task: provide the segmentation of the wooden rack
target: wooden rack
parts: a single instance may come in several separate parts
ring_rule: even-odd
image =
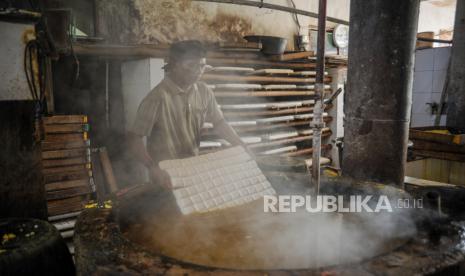
[[[45,139],[42,143],[42,162],[49,217],[82,210],[83,206],[90,198],[94,190],[92,170],[90,155],[90,141],[88,136],[89,126],[87,120],[87,116],[81,115],[69,115],[65,116],[53,116],[44,118],[44,123]]]
[[[275,108],[263,107],[262,103],[304,101],[313,99],[315,94],[314,87],[315,80],[313,72],[315,67],[315,60],[312,52],[298,52],[286,53],[280,56],[266,56],[256,51],[248,52],[245,48],[240,51],[229,50],[222,52],[221,49],[207,55],[207,63],[215,67],[222,67],[217,70],[213,69],[201,78],[211,87],[220,106],[224,106],[223,113],[227,121],[232,122],[250,121],[250,125],[234,125],[233,127],[241,137],[258,137],[257,142],[249,144],[249,148],[257,154],[276,150],[276,155],[293,156],[311,156],[312,152],[311,143],[312,136],[307,133],[303,135],[301,130],[309,129],[310,119],[294,119],[280,122],[260,123],[260,119],[271,118],[293,115],[313,114],[313,104],[307,104],[293,107]],[[213,141],[215,137],[210,130],[205,130],[202,141]],[[281,139],[269,140],[265,138],[278,133],[284,133]],[[335,59],[334,64],[328,64],[328,67],[337,67],[341,61]],[[325,76],[325,84],[329,85],[332,80],[330,76]],[[332,147],[326,142],[323,146],[323,150],[328,150]],[[322,135],[326,138],[331,135],[331,131],[327,130]],[[324,121],[328,123],[332,121],[332,117],[326,116]],[[286,131],[293,133],[290,137],[286,136]],[[332,93],[328,86],[326,90],[327,94]],[[241,104],[246,104],[248,107],[240,108]],[[333,106],[329,105],[324,110],[328,110]],[[228,84],[228,88],[224,88],[224,84]],[[294,136],[297,129],[298,135]],[[272,88],[266,85],[273,85]],[[240,84],[244,84],[242,88]]]

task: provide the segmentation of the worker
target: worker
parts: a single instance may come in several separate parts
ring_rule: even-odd
[[[204,122],[212,122],[214,131],[233,145],[240,145],[245,146],[240,138],[232,128],[225,120],[212,91],[205,83],[199,81],[207,66],[206,61],[206,50],[199,41],[190,40],[173,43],[170,49],[168,62],[164,68],[166,73],[164,78],[143,100],[138,109],[134,125],[130,131],[133,149],[137,157],[149,170],[152,182],[157,183],[166,188],[170,187],[169,177],[166,172],[159,168],[158,162],[164,160],[184,158],[198,155],[200,146],[201,130]],[[143,137],[147,137],[147,147],[143,142]]]

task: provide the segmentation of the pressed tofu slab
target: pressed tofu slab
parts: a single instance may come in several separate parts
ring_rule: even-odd
[[[183,214],[190,214],[196,212],[205,212],[217,210],[240,205],[256,200],[265,195],[274,195],[276,192],[261,171],[256,163],[245,150],[243,147],[239,146],[207,154],[183,159],[171,160],[166,160],[159,163],[160,168],[165,170],[169,174],[173,188],[173,192],[178,206]]]

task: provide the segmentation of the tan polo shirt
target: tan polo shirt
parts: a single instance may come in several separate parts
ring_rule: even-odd
[[[165,77],[160,84],[155,87],[143,100],[138,109],[135,121],[132,130],[135,134],[142,136],[147,136],[147,150],[156,163],[163,160],[189,157],[198,154],[200,142],[201,129],[205,121],[215,124],[223,119],[223,115],[216,101],[212,91],[204,82],[199,82],[184,91],[172,81],[169,77]]]

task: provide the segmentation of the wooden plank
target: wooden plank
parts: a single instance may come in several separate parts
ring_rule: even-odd
[[[298,62],[276,62],[264,60],[254,59],[232,58],[207,58],[207,64],[215,66],[245,66],[257,68],[262,68],[266,67],[271,68],[279,68],[302,69],[302,70],[309,69],[314,69],[317,65],[313,62],[304,62],[306,63],[301,62],[297,63]]]
[[[422,150],[412,150],[415,155],[426,157],[452,161],[465,162],[465,154],[452,153],[446,152],[441,152]]]
[[[278,55],[270,56],[270,60],[275,61],[287,61],[291,60],[302,59],[312,57],[314,56],[314,52],[312,51],[302,51],[304,52],[299,52],[285,53],[281,55]]]
[[[45,184],[45,189],[47,192],[51,191],[67,189],[78,187],[85,186],[89,187],[90,180],[88,176],[87,179],[73,180],[69,181],[55,182]]]
[[[108,154],[105,148],[101,148],[99,154],[102,167],[105,178],[107,185],[107,190],[111,193],[113,193],[119,190],[116,181]]]
[[[42,163],[44,168],[54,167],[67,166],[74,165],[78,165],[90,163],[90,161],[88,157],[74,157],[76,158],[62,159],[57,159],[43,160]]]
[[[261,43],[253,42],[218,42],[218,47],[225,48],[238,48],[257,49],[261,49],[262,47]]]
[[[45,159],[52,159],[71,158],[85,156],[86,156],[90,155],[90,149],[88,148],[83,148],[79,149],[62,150],[48,151],[43,151],[42,154],[42,158]]]
[[[308,91],[298,91],[292,90],[290,91],[283,90],[279,91],[214,91],[215,97],[277,97],[300,96],[314,96],[316,92],[307,90]]]
[[[293,73],[295,71],[291,69],[270,69],[266,68],[264,69],[259,69],[251,72],[245,73],[248,75],[289,75]]]
[[[53,200],[62,199],[79,196],[91,194],[92,192],[89,186],[83,186],[81,187],[77,187],[64,190],[59,190],[47,192],[46,196],[47,200]]]
[[[41,147],[42,147],[42,151],[48,151],[57,150],[72,149],[85,148],[90,147],[90,140],[79,140],[77,141],[68,141],[48,142],[42,142]]]
[[[465,163],[461,162],[457,162],[449,161],[450,163],[450,169],[449,182],[454,184],[461,185],[465,185]]]
[[[312,140],[313,136],[311,135],[304,135],[306,136],[301,136],[294,138],[285,139],[268,142],[263,142],[250,145],[248,147],[252,149],[256,149],[258,148],[274,146],[287,144],[301,142],[307,140]],[[327,131],[327,132],[322,133],[322,137],[326,137],[331,135],[331,131]]]
[[[423,179],[413,177],[405,176],[404,183],[407,184],[416,186],[427,187],[441,187],[454,188],[458,186],[452,184],[434,181]]]
[[[454,144],[446,144],[434,142],[426,140],[411,139],[413,143],[413,149],[414,149],[436,151],[461,153],[465,154],[465,146],[462,146]]]
[[[223,112],[223,115],[229,119],[229,118],[240,117],[252,117],[263,116],[278,115],[293,114],[306,113],[313,112],[313,107],[300,107],[298,108],[289,108],[277,110],[254,111],[244,112]]]
[[[50,216],[54,216],[68,213],[80,211],[84,208],[84,204],[85,202],[81,195],[76,197],[69,198],[57,200],[52,200],[47,202],[48,210],[48,215]]]
[[[208,51],[207,54],[207,59],[214,58],[235,58],[244,59],[248,58],[253,59],[263,59],[263,54],[259,51],[247,49],[237,50],[229,49],[225,49],[221,51]]]
[[[267,130],[285,128],[292,128],[298,126],[302,126],[309,125],[311,121],[309,120],[304,120],[300,121],[295,121],[286,123],[282,123],[266,125],[260,125],[259,129],[257,126],[237,126],[232,128],[234,128],[236,132],[240,133],[251,132],[263,131]],[[324,121],[327,123],[331,121],[332,121],[332,117],[324,117]]]
[[[55,116],[51,116],[45,117],[43,118],[44,124],[48,125],[51,124],[85,124],[89,121],[86,115],[53,115]]]
[[[100,203],[101,202],[105,199],[107,194],[107,190],[105,186],[105,180],[103,170],[101,165],[100,156],[98,151],[92,151],[91,155],[92,163],[92,172],[96,189],[96,193],[97,199]]]
[[[286,108],[272,110],[256,111],[244,111],[240,112],[228,111],[223,112],[224,116],[228,118],[228,119],[236,117],[247,117],[268,116],[281,115],[306,113],[313,112],[313,105],[309,107]],[[325,107],[325,111],[329,110],[332,106],[333,105],[326,105]]]
[[[416,129],[410,129],[409,132],[409,139],[425,140],[438,143],[442,143],[456,145],[465,145],[465,134],[457,135],[450,134],[436,133],[428,131],[427,130],[426,128],[420,128]]]
[[[61,142],[80,141],[84,141],[88,140],[88,136],[87,132],[82,132],[84,133],[70,134],[47,134],[46,133],[44,142]]]
[[[44,174],[44,182],[46,183],[66,181],[74,180],[87,179],[92,176],[92,171],[87,169],[83,169],[79,170],[70,172],[60,172],[52,174]]]
[[[282,156],[292,157],[305,155],[309,155],[313,153],[313,148],[306,148],[298,150],[297,151],[284,154]],[[325,144],[327,145],[322,145],[321,148],[323,150],[329,150],[333,147],[332,146],[331,144]]]
[[[229,75],[209,74],[205,74],[202,76],[202,80],[208,82],[240,83],[274,83],[287,84],[285,83],[306,84],[315,83],[315,78],[309,78],[287,77],[263,76],[247,76]],[[325,77],[324,81],[327,83],[331,81],[331,77]]]
[[[58,133],[77,133],[88,132],[89,130],[89,125],[87,124],[50,124],[44,126],[45,133],[49,134]]]
[[[46,175],[50,174],[67,173],[71,173],[83,170],[88,170],[92,169],[91,163],[87,163],[83,164],[71,165],[67,166],[57,167],[43,168],[43,174]]]

